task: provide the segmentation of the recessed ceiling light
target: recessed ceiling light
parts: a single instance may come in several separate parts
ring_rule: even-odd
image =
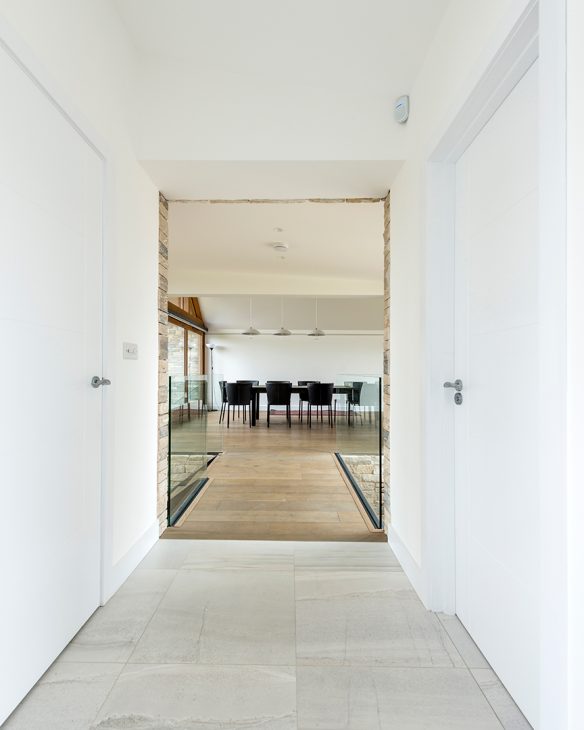
[[[276,227],[272,230],[277,233],[282,233],[284,229],[280,227]]]
[[[277,252],[282,254],[287,252],[289,247],[287,243],[281,242],[273,242],[271,245],[273,249]]]

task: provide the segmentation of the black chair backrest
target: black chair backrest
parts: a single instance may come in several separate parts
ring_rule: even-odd
[[[359,381],[353,381],[351,382],[345,381],[345,385],[351,387],[351,393],[349,397],[352,404],[360,405],[360,401],[361,393],[364,383],[365,382]]]
[[[282,381],[268,381],[266,384],[267,400],[269,405],[290,405],[291,389],[292,387],[290,382]]]
[[[312,380],[298,380],[297,382],[298,386],[306,386],[311,383],[316,384],[320,383],[320,381]],[[308,402],[308,392],[306,391],[304,392],[300,392],[299,395],[300,400],[304,402]]]
[[[235,383],[226,383],[227,401],[229,405],[248,405],[252,398],[252,385],[249,383],[243,383],[237,382]]]
[[[236,383],[241,384],[246,384],[255,385],[255,386],[259,385],[259,380],[237,380]]]
[[[308,401],[310,406],[329,406],[332,404],[332,400],[334,389],[334,383],[307,383],[308,393]]]
[[[221,392],[222,400],[223,403],[227,403],[227,396],[226,383],[227,381],[222,380],[218,382],[220,387]]]

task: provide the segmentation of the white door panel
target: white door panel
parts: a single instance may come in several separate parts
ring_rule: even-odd
[[[538,554],[537,410],[538,394],[538,201],[537,64],[531,68],[457,163],[456,257],[455,262],[455,376],[464,380],[463,404],[456,407],[456,608],[458,615],[531,722],[537,726],[538,668],[537,558]]]
[[[101,375],[102,217],[103,161],[43,91],[0,46],[0,87],[2,91],[2,113],[0,117],[0,244],[2,249],[3,279],[0,289],[0,336],[4,349],[0,359],[3,522],[0,532],[0,567],[3,599],[0,603],[0,723],[22,698],[99,604],[101,441],[101,392],[90,387],[91,376]]]
[[[469,301],[472,332],[476,334],[502,330],[534,323],[537,315],[537,257],[532,256],[533,242],[538,237],[538,198],[535,190],[498,218],[471,236],[474,243],[468,269],[469,285],[472,289],[472,296]]]

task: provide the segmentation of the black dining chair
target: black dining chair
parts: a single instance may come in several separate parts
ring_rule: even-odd
[[[233,409],[233,418],[235,418],[235,407],[237,406],[239,415],[239,408],[243,407],[243,422],[246,423],[247,409],[250,407],[252,398],[253,397],[251,384],[247,383],[226,383],[227,401],[227,429],[230,425],[230,413]],[[249,421],[250,429],[252,424],[252,420],[250,416]]]
[[[349,386],[351,390],[347,397],[347,408],[348,422],[350,425],[351,415],[351,407],[353,411],[353,418],[357,414],[356,407],[360,407],[361,401],[361,393],[363,388],[364,382],[360,381],[345,381],[345,386]],[[361,412],[359,408],[359,413],[361,421],[363,420]]]
[[[237,383],[244,384],[249,384],[253,386],[259,386],[259,380],[236,380]],[[259,418],[260,393],[255,393],[256,401],[256,406],[255,410],[256,414],[256,419],[260,419]],[[239,408],[238,410],[238,416],[239,414]]]
[[[291,392],[292,384],[288,381],[266,381],[267,405],[267,426],[270,427],[270,411],[272,406],[285,406],[286,410],[286,417],[289,427],[291,427],[291,414],[290,410]]]
[[[220,423],[224,420],[226,407],[228,402],[227,395],[226,385],[227,381],[221,380],[219,384],[221,395],[221,406],[220,410],[219,423]]]
[[[317,417],[320,409],[321,423],[323,419],[322,407],[328,408],[328,421],[331,429],[333,426],[332,402],[334,390],[334,383],[310,383],[307,385],[308,393],[308,424],[310,429],[312,425],[312,407],[317,406]]]
[[[303,404],[308,402],[308,390],[299,393],[299,419],[301,423],[303,419]],[[319,384],[321,381],[311,380],[298,380],[297,382],[298,386],[306,386],[309,384]]]

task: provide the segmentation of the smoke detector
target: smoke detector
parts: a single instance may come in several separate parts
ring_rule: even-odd
[[[394,115],[395,121],[401,124],[406,123],[409,117],[410,109],[410,101],[408,95],[404,95],[395,100],[394,106]]]

